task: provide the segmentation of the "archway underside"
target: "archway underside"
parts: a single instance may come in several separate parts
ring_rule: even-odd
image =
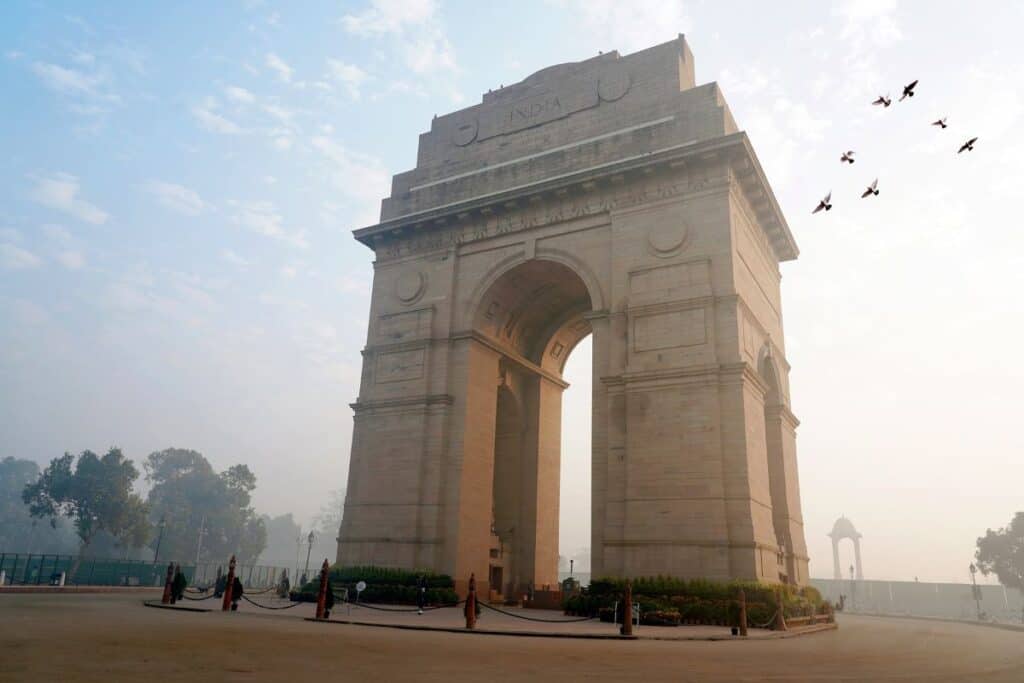
[[[583,281],[568,267],[554,262],[533,260],[522,264],[502,275],[486,292],[475,320],[475,330],[490,339],[501,356],[498,366],[493,459],[492,504],[488,582],[493,594],[510,595],[535,588],[554,587],[557,581],[561,424],[561,396],[567,385],[560,381],[565,362],[574,347],[592,331],[585,314],[591,310],[591,301]]]

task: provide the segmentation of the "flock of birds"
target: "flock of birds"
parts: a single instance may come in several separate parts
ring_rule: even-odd
[[[832,209],[831,190],[817,205],[812,214],[822,211],[828,211]],[[861,195],[861,199],[879,195],[877,177],[864,191]],[[919,81],[915,80],[904,87],[899,102],[909,97],[914,97],[914,91]],[[979,137],[973,137],[962,144],[958,150],[958,154],[968,151],[972,151]],[[887,108],[893,103],[891,97],[887,94],[878,98],[870,104]],[[853,149],[842,153],[839,163],[847,163],[851,165],[855,162]],[[936,126],[944,130],[948,127],[946,116],[930,123],[932,126]]]

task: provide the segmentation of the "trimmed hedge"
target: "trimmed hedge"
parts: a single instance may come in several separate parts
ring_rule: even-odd
[[[336,594],[347,588],[350,599],[354,600],[356,595],[356,584],[363,580],[368,586],[359,596],[361,602],[384,604],[397,604],[416,605],[420,575],[425,577],[427,585],[426,604],[431,605],[455,604],[458,600],[451,577],[424,570],[416,571],[368,566],[360,567],[334,567],[329,570],[331,585]],[[315,602],[319,591],[319,576],[291,593],[291,600]]]
[[[778,585],[744,581],[717,582],[704,579],[685,580],[672,577],[640,577],[632,582],[633,600],[640,605],[641,623],[653,625],[702,624],[729,626],[738,623],[739,611],[737,600],[739,589],[743,589],[746,597],[748,621],[752,626],[761,626],[769,623],[776,612]],[[594,581],[579,594],[568,597],[564,602],[565,614],[580,616],[597,616],[609,623],[614,618],[613,605],[623,600],[625,589],[625,579],[601,578]],[[819,592],[811,586],[800,587],[782,586],[784,615],[788,617],[805,616],[823,613],[824,603]]]

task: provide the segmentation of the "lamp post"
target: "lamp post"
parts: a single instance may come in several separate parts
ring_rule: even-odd
[[[851,589],[851,610],[855,608],[855,585],[854,570],[854,566],[851,564],[849,568],[850,575]]]
[[[980,599],[980,590],[976,583],[975,577],[978,570],[974,563],[969,564],[969,570],[971,575],[972,585],[972,594],[976,603],[976,612],[978,621],[981,621]]]
[[[308,575],[309,562],[312,546],[315,540],[315,536],[313,531],[311,530],[307,538],[308,547],[307,554],[306,564],[305,566],[304,575]]]
[[[159,554],[163,536],[166,525],[165,515],[162,515],[158,523],[159,532],[157,544],[155,551],[154,558],[154,564],[159,561]]]

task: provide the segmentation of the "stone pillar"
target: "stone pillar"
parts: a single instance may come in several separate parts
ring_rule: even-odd
[[[562,397],[565,385],[545,376],[533,376],[528,382],[524,400],[527,416],[527,429],[524,441],[523,464],[522,531],[517,535],[519,544],[518,552],[520,581],[530,581],[538,589],[548,586],[554,589],[558,582],[557,570],[559,531],[560,448],[561,433]]]
[[[489,595],[489,554],[493,505],[494,452],[500,355],[489,347],[471,338],[462,338],[455,341],[451,353],[451,387],[454,399],[444,477],[443,501],[444,557],[442,564],[456,580],[456,592],[464,596],[469,586],[464,578],[473,575],[485,578],[477,579],[477,594]]]
[[[863,581],[864,579],[862,568],[860,547],[859,542],[859,538],[853,538],[855,557],[856,580]]]
[[[607,574],[605,567],[604,550],[607,517],[606,508],[608,503],[609,427],[609,391],[602,378],[608,374],[610,346],[610,320],[606,312],[587,314],[592,330],[592,371],[591,482],[591,576],[597,577]]]
[[[834,569],[834,579],[838,581],[844,580],[843,579],[840,563],[838,545],[838,539],[834,537],[832,539],[832,546]]]

